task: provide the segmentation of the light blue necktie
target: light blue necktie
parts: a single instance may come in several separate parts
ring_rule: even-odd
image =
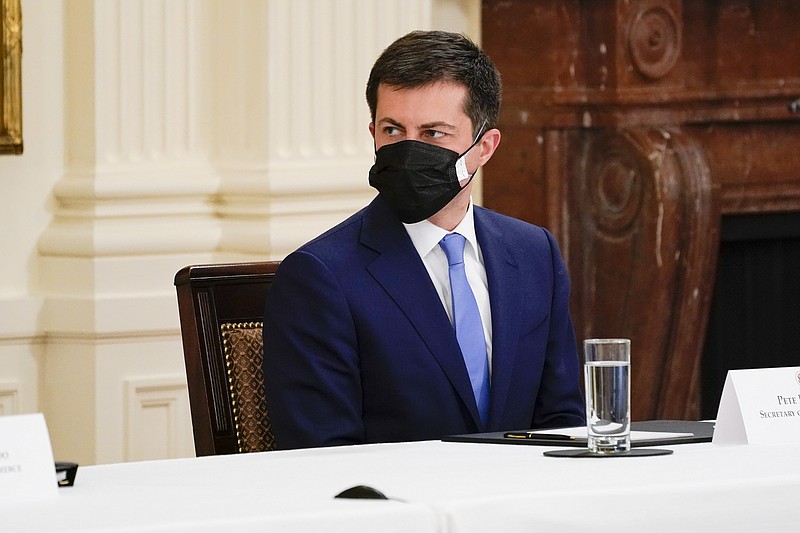
[[[484,430],[487,424],[489,401],[489,373],[485,339],[480,315],[476,300],[466,277],[464,258],[465,237],[457,233],[451,233],[442,238],[439,244],[446,254],[449,266],[449,275],[451,290],[455,332],[469,375],[481,420]]]

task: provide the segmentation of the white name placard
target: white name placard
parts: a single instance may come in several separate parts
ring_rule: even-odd
[[[713,442],[718,444],[739,443],[756,444],[794,442],[800,442],[800,367],[772,368],[744,370],[730,370],[727,375],[718,411],[713,438]]]
[[[0,416],[0,500],[4,503],[56,497],[58,491],[55,466],[49,435],[43,414]]]

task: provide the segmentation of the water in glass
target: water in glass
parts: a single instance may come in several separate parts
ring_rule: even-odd
[[[630,451],[630,390],[629,383],[630,363],[626,361],[594,361],[586,363],[584,368],[585,378],[588,442],[589,450],[594,453],[617,453]]]

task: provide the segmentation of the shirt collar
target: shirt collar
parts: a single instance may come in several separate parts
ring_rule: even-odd
[[[443,237],[449,233],[458,233],[464,236],[473,251],[474,257],[478,258],[478,248],[474,222],[474,214],[472,198],[470,198],[469,206],[464,217],[452,232],[447,231],[431,223],[427,219],[413,224],[403,224],[411,240],[419,255],[423,258],[435,248]]]

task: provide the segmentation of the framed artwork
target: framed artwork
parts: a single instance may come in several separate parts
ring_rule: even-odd
[[[0,68],[0,154],[21,154],[23,150],[22,132],[21,75],[22,36],[21,23],[21,0],[0,0],[0,22],[2,26],[2,68]]]

